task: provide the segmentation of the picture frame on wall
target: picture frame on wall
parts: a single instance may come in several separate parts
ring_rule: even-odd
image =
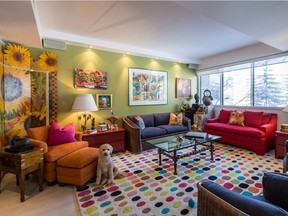
[[[74,87],[76,88],[80,88],[99,89],[107,89],[107,72],[104,72],[96,70],[89,70],[79,69],[75,69],[74,72]]]
[[[176,98],[190,98],[191,96],[191,79],[181,78],[176,78]]]
[[[159,105],[168,104],[168,89],[167,72],[165,71],[152,70],[137,68],[128,68],[129,76],[129,106],[146,105]]]
[[[99,110],[108,109],[112,109],[112,94],[97,94],[96,96],[97,106]]]

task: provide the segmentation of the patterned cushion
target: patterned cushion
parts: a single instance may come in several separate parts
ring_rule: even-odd
[[[182,125],[180,126],[184,125],[182,123],[183,118],[183,114],[181,113],[177,115],[173,114],[175,113],[170,113],[169,125]]]
[[[135,115],[134,118],[135,125],[136,123],[141,129],[142,131],[145,127],[145,124],[143,120],[139,115]]]
[[[245,114],[244,112],[240,111],[234,111],[230,113],[230,115],[229,119],[228,124],[235,125],[244,126]]]

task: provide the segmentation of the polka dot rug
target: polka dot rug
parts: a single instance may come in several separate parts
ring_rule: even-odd
[[[197,215],[197,183],[204,179],[208,179],[232,190],[247,196],[259,195],[262,191],[262,177],[265,172],[282,172],[282,160],[275,158],[273,153],[269,152],[262,156],[257,155],[253,152],[248,150],[222,144],[216,143],[215,146],[214,161],[210,161],[210,155],[208,151],[180,159],[177,164],[178,175],[174,175],[173,161],[162,155],[162,167],[158,163],[158,154],[156,149],[146,151],[137,155],[132,154],[128,152],[124,153],[117,153],[113,158],[115,165],[122,171],[126,172],[126,177],[115,180],[115,184],[95,189],[95,182],[90,182],[85,190],[76,192],[82,216],[124,216],[161,215],[165,216],[180,215]],[[189,199],[193,204],[191,208],[188,203]]]

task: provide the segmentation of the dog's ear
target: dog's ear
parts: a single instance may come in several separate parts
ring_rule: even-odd
[[[110,145],[109,144],[110,155],[112,156],[113,151],[113,147]]]

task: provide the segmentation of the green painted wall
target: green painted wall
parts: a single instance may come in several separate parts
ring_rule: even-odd
[[[70,111],[76,94],[89,93],[95,95],[96,102],[96,94],[102,93],[107,94],[112,94],[112,103],[114,115],[118,116],[120,120],[118,124],[122,124],[121,118],[128,115],[179,111],[182,102],[186,102],[186,99],[175,97],[176,85],[176,78],[188,78],[192,79],[192,96],[197,92],[197,80],[195,71],[188,68],[186,64],[182,64],[159,60],[105,51],[68,45],[66,51],[50,49],[43,49],[46,51],[52,51],[56,53],[58,57],[58,81],[57,85],[58,89],[58,123],[63,126],[71,121],[75,122],[78,130],[80,130],[80,123],[77,119],[77,113]],[[146,106],[128,106],[128,68],[131,67],[168,71],[168,105]],[[108,90],[83,89],[75,89],[73,84],[74,68],[106,71],[108,74]],[[99,111],[91,113],[96,120],[96,125],[103,120],[107,122],[106,118],[110,115],[110,110],[99,110]],[[29,48],[33,57],[37,57],[43,50],[41,49]],[[88,126],[90,125],[91,121],[89,121]]]

